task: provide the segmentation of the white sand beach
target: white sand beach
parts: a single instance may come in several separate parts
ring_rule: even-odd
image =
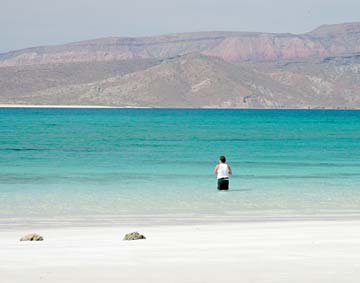
[[[2,283],[65,282],[158,282],[262,282],[342,282],[360,282],[360,221],[314,221],[312,222],[260,222],[191,226],[128,227],[39,229],[35,231],[0,231],[0,271]],[[19,238],[29,232],[37,232],[46,239],[42,242],[20,242]],[[122,241],[124,234],[133,231],[138,231],[146,236],[147,240],[129,241]]]
[[[125,109],[130,108],[128,109],[137,108],[145,109],[148,108],[152,108],[150,107],[144,107],[124,106],[120,107],[116,106],[96,105],[46,105],[26,104],[0,104],[0,108],[106,108]]]

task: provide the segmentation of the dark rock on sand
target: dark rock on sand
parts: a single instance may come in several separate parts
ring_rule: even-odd
[[[123,240],[135,240],[146,239],[146,237],[137,232],[131,232],[133,233],[126,234]]]
[[[43,237],[35,233],[31,233],[33,234],[29,234],[24,236],[19,240],[22,241],[42,241],[44,240]]]

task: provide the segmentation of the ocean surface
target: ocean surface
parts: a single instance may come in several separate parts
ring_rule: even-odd
[[[360,219],[360,111],[294,110],[206,110],[164,109],[70,109],[0,108],[0,227],[95,225],[134,225],[202,223],[237,221],[258,221],[304,219]],[[225,155],[234,172],[228,192],[217,192],[213,170],[219,155]]]

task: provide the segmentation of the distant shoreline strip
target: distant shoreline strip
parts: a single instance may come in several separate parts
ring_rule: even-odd
[[[205,109],[222,110],[265,110],[263,111],[271,110],[288,110],[309,111],[360,111],[360,108],[253,108],[219,107],[212,107],[208,106],[202,107],[155,107],[133,106],[115,106],[93,105],[40,105],[18,104],[0,104],[0,108],[57,108],[62,109],[60,108],[88,109],[198,109],[202,109],[207,110]]]
[[[137,107],[129,106],[124,106],[120,107],[116,106],[112,106],[92,105],[32,105],[12,104],[0,104],[0,108],[117,108],[115,109],[122,108],[151,108],[149,107],[141,107],[135,106]]]

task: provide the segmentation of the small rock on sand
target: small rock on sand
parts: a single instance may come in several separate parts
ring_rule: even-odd
[[[24,236],[19,240],[22,241],[42,241],[44,240],[43,237],[35,233],[31,233],[33,234],[29,234]]]
[[[123,240],[127,240],[127,241],[131,240],[135,240],[146,239],[146,237],[137,232],[131,232],[133,233],[126,234]]]

